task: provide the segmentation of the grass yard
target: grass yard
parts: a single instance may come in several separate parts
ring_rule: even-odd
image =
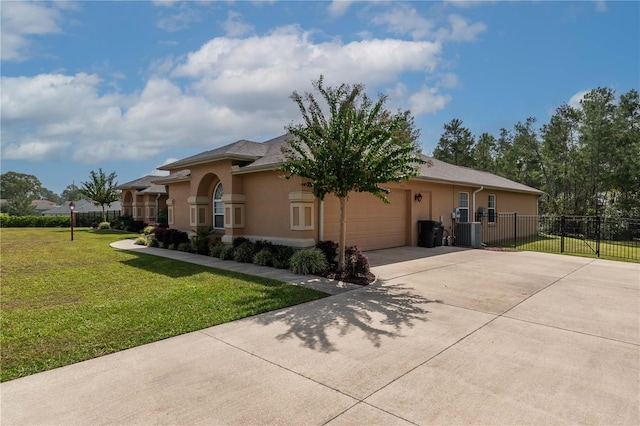
[[[561,237],[549,235],[545,236],[540,235],[518,239],[515,248],[512,241],[506,240],[501,242],[489,244],[493,246],[525,251],[534,251],[552,253],[561,253]],[[640,263],[640,243],[636,241],[618,242],[605,240],[600,242],[600,259],[604,259]],[[595,253],[596,245],[595,240],[582,239],[565,237],[564,242],[564,250],[563,254],[597,258]]]
[[[110,231],[75,230],[75,241],[70,241],[70,229],[50,228],[2,228],[0,232],[0,339],[1,353],[0,380],[5,381],[66,365],[256,314],[325,297],[323,293],[269,279],[228,272],[143,254],[116,250],[109,247],[109,243],[136,235]]]

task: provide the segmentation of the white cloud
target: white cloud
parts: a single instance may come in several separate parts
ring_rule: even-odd
[[[301,83],[308,85],[309,81],[323,73],[329,82],[338,81],[353,81],[374,84],[391,81],[400,73],[410,71],[421,71],[434,70],[438,63],[441,46],[437,43],[422,41],[418,42],[390,39],[372,39],[352,42],[345,44],[337,40],[315,44],[310,40],[311,34],[296,27],[279,28],[265,37],[252,37],[243,39],[215,38],[204,45],[197,51],[189,54],[184,62],[176,67],[172,75],[178,77],[206,78],[207,86],[221,91],[230,92],[251,87],[251,91],[283,90]]]
[[[441,78],[441,83],[442,87],[449,88],[455,88],[459,86],[459,81],[458,77],[454,74],[450,73],[445,73]]]
[[[379,25],[385,25],[388,31],[397,35],[411,35],[414,40],[418,40],[423,39],[431,35],[434,26],[434,22],[424,18],[417,13],[416,9],[405,4],[402,4],[389,11],[375,15],[371,20],[372,23]]]
[[[242,138],[261,140],[283,133],[285,126],[300,117],[297,107],[289,98],[292,91],[312,91],[311,81],[324,74],[327,85],[345,83],[364,83],[372,96],[392,86],[394,106],[411,110],[415,115],[432,113],[445,106],[450,98],[438,90],[458,82],[454,75],[438,74],[442,46],[438,42],[389,39],[371,39],[346,43],[337,40],[314,42],[311,34],[295,26],[276,29],[267,35],[244,38],[218,37],[178,61],[170,58],[157,64],[142,90],[126,94],[115,91],[97,74],[44,74],[31,77],[1,77],[2,158],[23,159],[64,158],[83,163],[154,156],[170,148],[196,148],[209,149]],[[407,73],[432,76],[439,81],[430,86],[409,87],[395,83]]]
[[[378,25],[386,26],[387,31],[397,35],[409,35],[415,40],[423,40],[430,39],[438,41],[444,41],[448,40],[457,41],[473,41],[482,32],[486,31],[486,24],[479,22],[471,24],[460,15],[452,14],[447,17],[449,27],[444,27],[436,28],[435,21],[424,18],[418,13],[416,9],[405,4],[402,4],[389,11],[377,14],[372,18],[371,22]]]
[[[32,161],[36,161],[49,160],[53,158],[63,159],[67,148],[70,146],[70,142],[45,140],[25,140],[20,143],[9,142],[7,145],[3,144],[3,149],[2,156],[6,159],[26,159]]]
[[[60,26],[63,16],[55,5],[49,6],[44,4],[27,2],[15,2],[3,1],[0,7],[1,11],[0,40],[1,59],[11,61],[23,61],[29,58],[29,48],[32,43],[31,37],[36,35],[57,34],[63,32]]]
[[[170,174],[169,171],[155,169],[148,173],[149,175],[158,176],[167,176]],[[180,159],[171,157],[172,158],[168,158],[160,165],[163,166],[177,161]]]
[[[405,84],[398,82],[395,86],[387,91],[391,107],[403,109],[409,109],[414,116],[425,114],[432,114],[444,108],[451,98],[449,95],[442,95],[438,93],[438,87],[431,88],[424,85],[417,91],[411,92]]]
[[[230,11],[229,10],[227,19],[222,26],[225,31],[227,37],[236,37],[244,35],[253,31],[254,27],[248,24],[240,19],[242,15],[236,12]]]
[[[469,24],[467,20],[458,15],[453,14],[448,16],[448,20],[450,24],[450,29],[443,29],[439,31],[439,35],[443,39],[455,41],[474,41],[478,35],[486,30],[486,25],[480,22]]]
[[[158,27],[168,32],[177,32],[189,28],[191,23],[201,21],[202,17],[200,11],[194,8],[189,3],[184,3],[179,7],[179,12],[166,16],[162,16],[157,19],[156,24]]]
[[[590,91],[586,90],[583,90],[585,91],[580,91],[576,93],[570,98],[568,103],[571,107],[579,109],[582,109],[581,101],[583,100],[585,95]]]
[[[328,11],[330,15],[334,17],[338,17],[344,15],[352,2],[347,0],[332,0],[328,7]]]

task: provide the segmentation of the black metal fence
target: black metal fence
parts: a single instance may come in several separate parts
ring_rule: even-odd
[[[556,253],[564,253],[625,259],[640,261],[640,219],[602,217],[598,216],[542,216],[520,215],[516,213],[500,213],[496,215],[493,223],[488,223],[486,217],[482,223],[482,232],[483,242],[487,246]]]
[[[93,211],[89,212],[74,212],[75,220],[75,226],[80,227],[90,227],[94,223],[99,223],[103,221],[102,211]],[[121,210],[109,210],[105,211],[105,215],[106,221],[111,222],[119,220],[121,214]]]

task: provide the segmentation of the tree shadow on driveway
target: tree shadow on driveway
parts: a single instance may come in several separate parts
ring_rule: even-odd
[[[288,327],[286,331],[276,336],[278,340],[299,339],[304,347],[326,353],[337,351],[336,343],[338,339],[359,330],[374,347],[380,347],[383,339],[405,337],[405,330],[412,328],[419,322],[426,322],[429,312],[425,306],[430,303],[441,303],[441,301],[427,299],[412,292],[410,288],[402,285],[386,285],[379,280],[367,287],[308,303],[304,305],[295,306],[255,317],[254,320],[264,325],[283,323]]]

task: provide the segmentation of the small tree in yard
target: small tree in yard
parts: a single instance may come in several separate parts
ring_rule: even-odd
[[[408,180],[418,175],[420,164],[426,164],[417,142],[419,131],[414,128],[413,118],[409,111],[399,111],[393,114],[384,108],[386,97],[381,95],[375,103],[366,95],[364,85],[358,84],[351,86],[343,84],[336,88],[323,86],[323,76],[312,84],[328,106],[329,117],[325,117],[323,110],[312,94],[306,92],[304,97],[294,91],[290,98],[297,104],[303,116],[304,124],[286,126],[288,131],[294,137],[282,148],[285,159],[281,168],[287,179],[297,175],[308,180],[304,185],[313,189],[314,195],[322,200],[328,194],[334,194],[340,201],[340,213],[339,269],[343,269],[345,261],[346,235],[346,202],[350,192],[369,192],[388,204],[387,194],[391,191],[382,184]]]
[[[90,171],[90,180],[86,182],[81,182],[81,187],[79,190],[83,196],[93,201],[96,206],[101,206],[103,221],[106,221],[105,210],[105,206],[119,199],[119,192],[115,189],[118,183],[114,181],[116,177],[115,171],[107,176],[100,167],[98,174],[94,171]]]

